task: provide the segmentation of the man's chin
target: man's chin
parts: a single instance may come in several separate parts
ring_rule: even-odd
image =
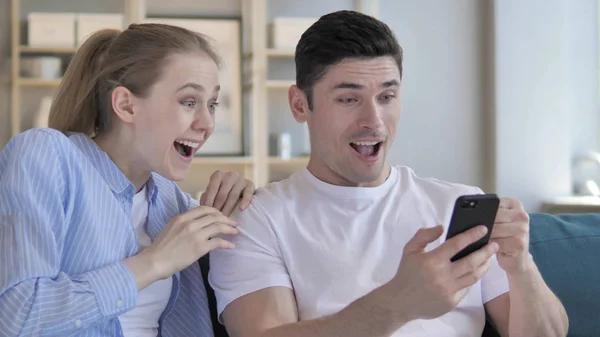
[[[385,181],[385,177],[381,177],[384,173],[386,166],[384,160],[371,164],[366,167],[363,164],[362,167],[357,167],[353,170],[352,174],[354,178],[353,180],[358,184],[365,185],[369,185],[376,184],[380,181]]]

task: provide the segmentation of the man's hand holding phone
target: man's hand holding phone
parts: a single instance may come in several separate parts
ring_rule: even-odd
[[[508,274],[512,274],[522,272],[527,270],[532,266],[533,261],[529,252],[529,227],[530,229],[529,215],[524,209],[521,203],[517,200],[506,198],[501,198],[499,207],[490,238],[491,241],[497,243],[499,247],[497,258],[499,266]]]
[[[420,229],[406,245],[403,254],[397,273],[393,279],[383,287],[387,298],[392,306],[402,303],[403,308],[396,308],[404,321],[410,321],[416,319],[431,319],[442,315],[454,309],[459,302],[464,298],[471,286],[480,280],[490,267],[490,259],[497,251],[498,245],[493,242],[461,259],[453,262],[450,258],[471,244],[484,237],[487,233],[487,226],[477,226],[454,236],[435,249],[425,253],[425,248],[431,243],[437,240],[443,233],[443,226]]]
[[[496,254],[499,265],[508,274],[527,270],[532,261],[529,251],[529,217],[518,200],[499,198],[491,194],[464,196],[457,199],[445,243],[428,252],[425,251],[427,246],[437,240],[444,232],[444,226],[420,229],[406,245],[398,270],[393,279],[382,287],[382,298],[389,301],[391,309],[395,309],[405,322],[416,319],[431,319],[442,315],[454,309],[467,294],[471,286],[478,282],[490,269],[492,257]]]

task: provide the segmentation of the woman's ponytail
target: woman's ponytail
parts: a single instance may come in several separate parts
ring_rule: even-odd
[[[52,103],[48,123],[49,127],[64,132],[80,132],[92,136],[100,129],[107,129],[110,123],[110,115],[102,113],[102,104],[100,96],[98,83],[100,79],[106,54],[112,43],[119,35],[121,31],[108,29],[99,31],[90,36],[81,46],[76,53],[68,67]]]

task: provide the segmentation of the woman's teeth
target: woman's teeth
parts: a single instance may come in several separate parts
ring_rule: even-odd
[[[194,142],[183,140],[176,140],[176,142],[189,147],[193,148],[197,148],[200,144],[196,142]]]

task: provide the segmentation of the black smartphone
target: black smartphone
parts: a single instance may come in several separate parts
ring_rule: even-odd
[[[476,195],[464,195],[457,198],[447,233],[446,240],[469,229],[482,224],[488,228],[488,232],[484,237],[468,246],[451,258],[452,262],[460,259],[485,246],[489,241],[499,206],[500,200],[496,194],[478,194]]]

